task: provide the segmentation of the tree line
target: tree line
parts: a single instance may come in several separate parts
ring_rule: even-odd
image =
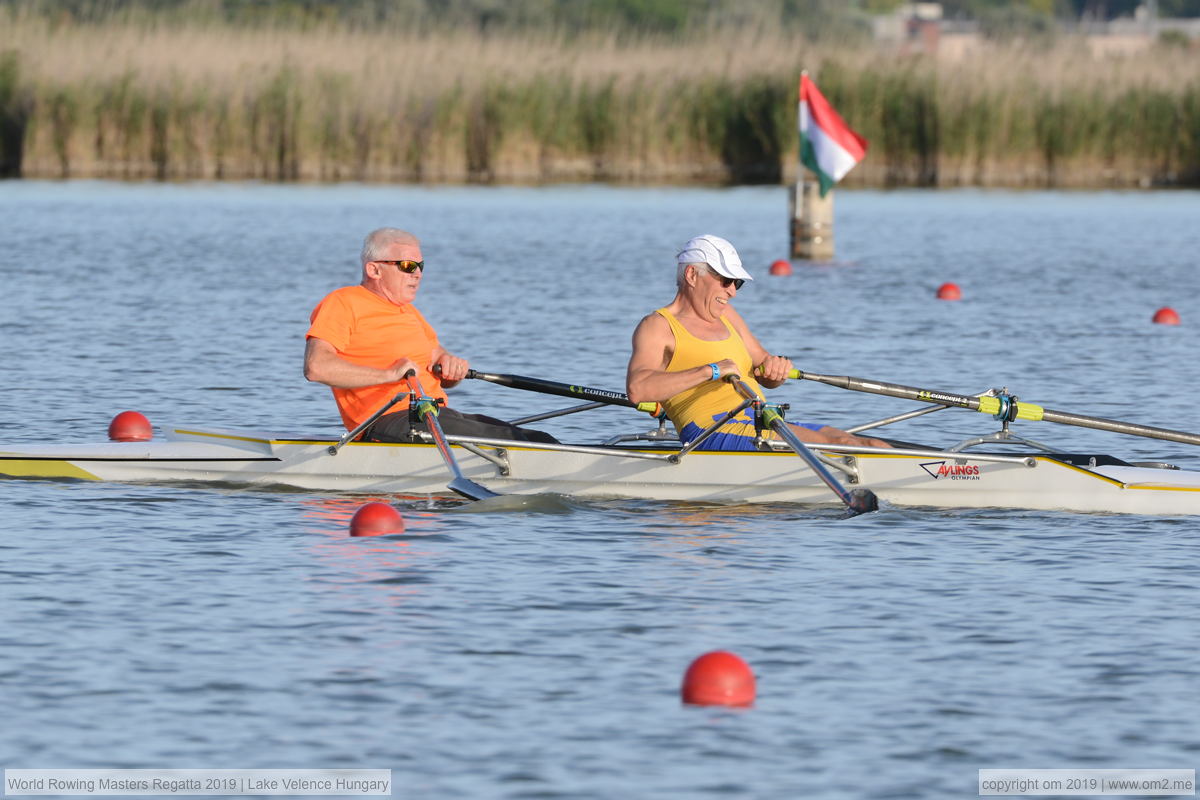
[[[481,32],[514,32],[546,29],[571,33],[602,30],[624,35],[684,36],[705,29],[774,26],[814,38],[868,33],[870,16],[895,11],[905,0],[274,0],[268,3],[261,0],[0,0],[0,10],[83,23],[119,20],[182,24],[213,23],[299,27],[331,24],[366,30],[383,25],[416,30],[467,28]],[[946,18],[983,21],[992,29],[1008,24],[1016,27],[1084,20],[1105,20],[1132,15],[1145,0],[942,0]],[[1200,0],[1157,0],[1161,17],[1200,17]]]

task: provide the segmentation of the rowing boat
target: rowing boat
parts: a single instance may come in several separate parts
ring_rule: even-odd
[[[126,482],[204,483],[225,486],[288,487],[312,490],[447,496],[445,464],[433,442],[395,443],[350,442],[332,456],[333,438],[285,438],[254,432],[170,428],[164,439],[147,442],[110,442],[87,445],[36,445],[0,448],[0,473],[9,477]],[[909,448],[891,450],[825,445],[817,451],[854,486],[868,488],[892,506],[955,508],[1006,508],[1150,514],[1200,514],[1200,472],[1131,464],[1109,456],[1031,452],[1014,454]],[[466,478],[503,493],[557,493],[581,497],[613,497],[712,502],[782,502],[832,506],[839,502],[822,481],[790,452],[691,452],[680,458],[678,446],[664,442],[622,442],[600,445],[538,444],[446,436]]]
[[[798,373],[793,376],[858,390],[931,400],[935,404],[851,429],[853,433],[954,406],[990,411],[1003,405],[1002,430],[940,449],[901,444],[894,449],[810,444],[803,460],[784,442],[764,443],[764,449],[750,452],[712,452],[681,447],[660,418],[656,431],[615,437],[602,443],[544,444],[437,434],[404,443],[376,443],[321,436],[281,436],[257,432],[169,427],[162,438],[150,441],[0,446],[0,475],[17,478],[289,488],[379,494],[446,496],[466,485],[488,495],[554,493],[585,498],[617,498],[734,503],[793,503],[817,506],[836,505],[842,500],[808,459],[817,459],[849,486],[896,507],[996,508],[1166,515],[1200,515],[1200,473],[1157,462],[1128,462],[1108,455],[1064,453],[1010,433],[1011,420],[1056,415],[1055,421],[1099,427],[1121,425],[1119,432],[1190,442],[1187,434],[1053,412],[1001,395],[960,396],[873,382],[866,388],[846,383],[863,380]],[[600,402],[633,406],[616,393],[525,378],[472,373],[474,377],[523,388],[571,396],[594,402],[536,417],[542,418],[593,408]],[[447,465],[456,479],[447,484]]]

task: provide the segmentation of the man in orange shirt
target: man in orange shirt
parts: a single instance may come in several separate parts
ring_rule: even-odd
[[[304,374],[308,380],[330,385],[346,428],[351,431],[405,387],[403,376],[413,369],[428,396],[445,401],[445,390],[467,377],[468,361],[442,348],[432,327],[413,304],[423,276],[424,264],[419,241],[413,234],[394,228],[380,228],[367,236],[361,253],[362,283],[340,288],[327,295],[312,312],[305,353]],[[446,434],[527,441],[554,442],[553,437],[539,431],[520,428],[487,416],[461,413],[443,406],[438,419]],[[404,400],[374,423],[363,437],[370,441],[411,441],[408,401]]]

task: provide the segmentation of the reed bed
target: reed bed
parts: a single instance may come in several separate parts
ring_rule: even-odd
[[[0,19],[0,175],[193,179],[530,182],[585,180],[660,182],[778,182],[792,179],[796,166],[796,84],[801,68],[809,69],[838,110],[872,143],[868,158],[846,181],[858,185],[1146,186],[1200,184],[1200,72],[1195,55],[1179,48],[1157,48],[1134,59],[1097,60],[1069,40],[1050,48],[990,47],[951,63],[926,56],[904,57],[859,45],[812,44],[769,30],[747,29],[685,41],[597,34],[571,37],[550,32],[495,36],[450,32],[416,35],[401,31],[355,32],[343,28],[238,30],[223,25],[67,24],[13,14]]]

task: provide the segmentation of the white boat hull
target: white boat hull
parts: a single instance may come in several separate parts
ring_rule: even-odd
[[[136,482],[201,483],[382,494],[450,496],[448,469],[433,444],[350,443],[331,456],[333,440],[280,438],[235,432],[175,429],[161,442],[13,447],[0,450],[0,474],[12,477]],[[1074,465],[1044,453],[1002,457],[984,454],[874,450],[848,454],[855,476],[847,485],[871,489],[883,502],[898,506],[953,508],[1007,508],[1171,515],[1200,514],[1200,473],[1114,464],[1098,466]],[[668,460],[677,450],[671,446],[568,447],[553,449],[521,444],[483,448],[493,461],[459,443],[452,448],[465,477],[503,494],[557,493],[581,497],[618,497],[660,500],[838,505],[838,501],[794,453],[787,452],[693,452],[673,463]]]

